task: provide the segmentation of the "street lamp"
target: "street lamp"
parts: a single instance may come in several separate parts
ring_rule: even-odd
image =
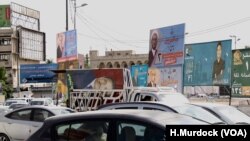
[[[230,35],[231,38],[234,38],[235,43],[234,41],[235,45],[235,49],[236,49],[236,45],[237,41],[239,41],[241,39],[236,37],[238,36],[234,35]]]
[[[75,0],[74,5],[74,29],[76,29],[76,9],[82,7],[89,5],[85,3],[80,5],[81,6],[76,6],[76,0]]]

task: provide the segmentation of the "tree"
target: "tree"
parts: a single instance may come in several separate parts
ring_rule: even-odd
[[[84,64],[84,68],[89,68],[89,57],[87,53],[86,55]]]
[[[5,95],[6,98],[10,98],[12,91],[13,93],[13,89],[11,85],[12,84],[8,84],[6,75],[6,71],[5,68],[1,67],[0,68],[0,81],[2,88],[1,87],[2,91],[2,94]]]
[[[46,62],[46,64],[50,64],[54,63],[53,60],[54,59],[47,59]]]

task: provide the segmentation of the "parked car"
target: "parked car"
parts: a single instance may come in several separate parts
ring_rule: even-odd
[[[190,101],[181,93],[175,92],[177,91],[173,88],[169,87],[155,87],[157,88],[137,87],[139,88],[134,88],[133,94],[131,94],[131,95],[127,101],[128,102],[146,101],[157,101],[162,102],[168,104],[177,104],[190,103]]]
[[[53,100],[48,98],[35,98],[30,101],[30,105],[37,105],[50,106],[54,106]]]
[[[28,137],[42,126],[44,120],[49,117],[57,115],[71,113],[75,111],[65,107],[57,107],[37,106],[28,106],[30,107],[21,108],[10,112],[4,115],[1,115],[0,120],[0,139],[4,141],[23,140],[27,139]]]
[[[126,102],[124,103],[120,103],[106,104],[99,107],[98,110],[105,110],[124,109],[132,109],[151,110],[158,110],[162,111],[169,112],[177,113],[185,115],[190,116],[199,120],[210,123],[211,124],[227,124],[225,122],[213,114],[200,107],[190,104],[187,103],[185,104],[169,105],[165,103],[161,102]]]
[[[201,107],[206,110],[220,118],[223,121],[229,124],[250,124],[250,117],[245,114],[236,108],[232,106],[219,104],[213,103],[197,103],[193,105],[195,105]]]
[[[68,115],[58,116],[49,118],[45,120],[44,125],[26,141],[37,141],[72,140],[79,140],[91,141],[100,140],[125,141],[148,140],[152,140],[159,141],[164,139],[165,131],[165,126],[171,124],[206,124],[206,123],[196,120],[190,117],[181,115],[174,113],[158,111],[150,110],[103,110],[99,111],[93,111],[76,113]]]

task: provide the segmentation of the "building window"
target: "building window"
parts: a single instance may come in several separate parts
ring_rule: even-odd
[[[1,46],[6,45],[11,45],[11,38],[0,38],[0,45],[3,45]]]
[[[119,56],[122,54],[118,53],[116,54]]]
[[[10,57],[10,55],[8,54],[0,54],[0,60],[3,61],[8,61]]]

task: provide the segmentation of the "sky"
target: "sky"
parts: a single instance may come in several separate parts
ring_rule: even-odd
[[[104,55],[105,51],[116,50],[133,50],[138,54],[147,53],[149,49],[149,35],[150,29],[154,29],[178,24],[185,23],[185,44],[205,42],[232,39],[229,35],[234,35],[240,39],[237,43],[237,48],[243,48],[247,45],[250,46],[250,17],[249,10],[250,0],[163,0],[77,0],[77,7],[84,3],[89,4],[86,6],[77,8],[76,21],[78,52],[85,55],[91,50],[99,50],[99,55]],[[11,1],[33,9],[40,11],[40,17],[41,31],[46,33],[46,47],[47,59],[52,59],[56,62],[56,33],[65,32],[66,28],[66,0],[1,0],[0,4],[10,4]],[[69,0],[69,30],[73,29],[74,10],[73,1]],[[232,44],[232,48],[235,48],[234,44]]]

